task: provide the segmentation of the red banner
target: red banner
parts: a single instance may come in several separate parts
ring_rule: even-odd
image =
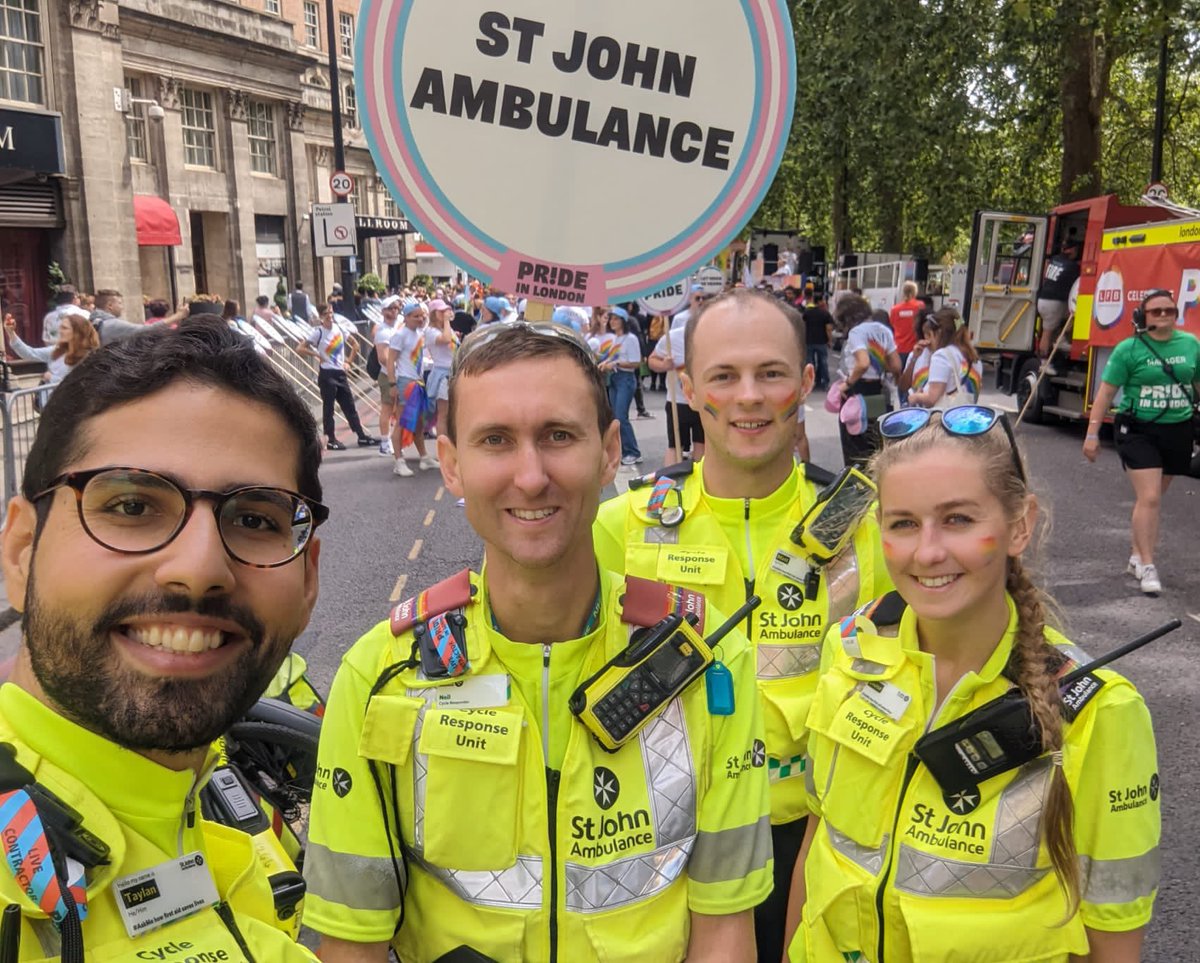
[[[1114,346],[1132,333],[1132,315],[1147,293],[1158,288],[1173,292],[1180,309],[1179,326],[1200,336],[1200,242],[1156,245],[1149,247],[1102,251],[1098,259],[1096,285],[1093,299],[1090,344],[1094,346]]]

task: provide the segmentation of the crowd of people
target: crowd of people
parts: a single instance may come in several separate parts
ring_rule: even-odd
[[[187,317],[125,333],[118,299],[87,319],[64,305],[47,358],[59,374],[2,533],[5,588],[24,618],[21,653],[0,698],[0,734],[17,766],[0,795],[6,870],[0,870],[5,958],[312,960],[271,904],[271,882],[248,837],[195,809],[195,787],[213,771],[211,744],[266,688],[318,600],[323,453],[339,450],[335,405],[363,446],[392,457],[395,475],[436,469],[483,545],[483,562],[403,601],[345,651],[324,713],[306,849],[304,923],[319,934],[321,961],[647,961],[1036,960],[1135,963],[1159,888],[1160,789],[1151,718],[1135,686],[1107,667],[1060,691],[1060,678],[1091,660],[1052,626],[1050,602],[1027,566],[1043,519],[1007,416],[978,402],[979,365],[956,311],[908,296],[888,315],[849,292],[829,312],[816,290],[690,292],[687,307],[668,320],[627,305],[556,309],[549,321],[500,292],[446,287],[360,300],[365,324],[295,289],[284,313],[262,299],[248,320],[234,301],[189,308]],[[1158,291],[1143,304],[1146,338],[1113,353],[1103,382],[1126,390],[1129,439],[1117,443],[1137,490],[1166,487],[1176,421],[1196,397],[1197,339],[1173,331],[1173,300]],[[836,476],[806,458],[803,410],[825,365],[848,468]],[[631,424],[661,388],[671,462],[601,505],[601,489],[644,461]],[[323,425],[252,336],[287,324],[300,353],[317,361]],[[349,382],[360,340],[380,394],[379,436],[360,423]],[[1135,507],[1132,567],[1153,570],[1153,526]],[[77,819],[32,822],[61,795]],[[156,926],[142,925],[138,903],[161,899]],[[875,487],[848,509],[840,495],[868,482]],[[841,340],[840,366],[828,373],[829,345]],[[1017,721],[998,737],[997,711]],[[30,859],[53,872],[20,875]]]

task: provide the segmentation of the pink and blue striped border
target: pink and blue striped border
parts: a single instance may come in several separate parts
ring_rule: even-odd
[[[792,28],[786,0],[739,0],[750,33],[757,70],[752,120],[739,158],[718,198],[689,227],[664,245],[631,259],[604,265],[601,270],[605,299],[610,303],[643,297],[691,273],[723,250],[757,209],[780,164],[793,117],[796,79]],[[356,37],[357,91],[367,141],[378,171],[408,218],[452,260],[470,268],[472,273],[491,281],[513,254],[502,242],[482,232],[448,200],[422,158],[409,129],[401,76],[404,31],[416,0],[362,0]],[[700,10],[692,14],[702,23]]]

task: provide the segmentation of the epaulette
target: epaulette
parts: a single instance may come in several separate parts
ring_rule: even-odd
[[[664,467],[656,471],[637,476],[630,480],[628,487],[631,491],[653,484],[657,479],[665,478],[677,479],[686,477],[692,473],[694,469],[693,461],[685,460],[678,463]]]
[[[813,463],[805,462],[803,466],[805,476],[808,481],[821,488],[825,488],[834,482],[837,475]]]
[[[703,634],[707,606],[705,596],[701,593],[684,587],[626,575],[621,619],[624,623],[641,627],[653,626],[670,614],[682,616],[692,612],[698,619],[696,631]]]
[[[475,591],[470,581],[470,571],[465,569],[415,596],[401,602],[393,608],[390,617],[390,625],[393,636],[399,637],[413,627],[416,622],[427,620],[431,617],[464,608],[471,603]]]
[[[898,591],[893,590],[871,601],[856,611],[853,616],[864,616],[868,619],[878,628],[895,626],[899,624],[907,605]]]

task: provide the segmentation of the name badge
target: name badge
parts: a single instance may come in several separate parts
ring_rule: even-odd
[[[722,546],[703,547],[663,546],[659,553],[656,575],[657,580],[673,584],[719,585],[724,583],[727,563],[728,549]]]
[[[773,570],[793,582],[804,583],[811,570],[807,562],[803,557],[792,554],[784,550],[780,550],[775,553],[771,566]]]
[[[444,709],[492,708],[509,705],[511,695],[510,676],[503,674],[472,675],[451,685],[442,686],[432,690],[431,708]]]
[[[861,696],[876,709],[889,717],[894,721],[899,721],[912,701],[912,697],[890,682],[867,682],[860,691]]]
[[[115,901],[129,937],[133,938],[172,922],[195,914],[217,904],[219,897],[205,857],[198,851],[116,880],[113,885]]]

